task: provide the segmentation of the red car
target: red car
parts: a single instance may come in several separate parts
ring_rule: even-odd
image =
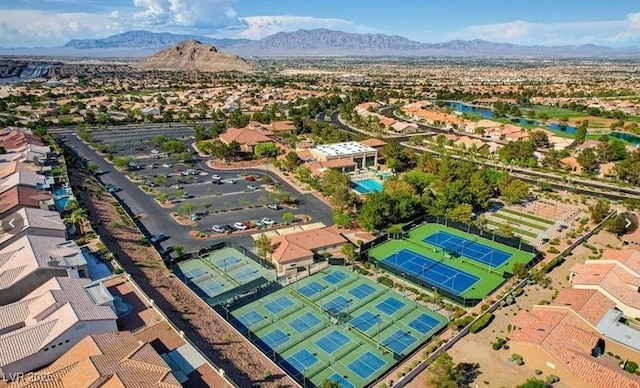
[[[248,176],[244,178],[246,179],[244,180],[251,181],[255,181],[256,179],[252,176]]]

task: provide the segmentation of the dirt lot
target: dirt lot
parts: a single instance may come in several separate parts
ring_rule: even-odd
[[[277,383],[282,387],[293,387],[293,381],[287,376],[278,373],[273,365],[257,350],[233,330],[200,299],[194,295],[169,273],[153,248],[141,245],[138,239],[141,235],[137,228],[126,225],[112,203],[113,199],[104,192],[99,199],[94,196],[96,183],[86,184],[81,183],[88,176],[74,169],[69,169],[73,186],[84,186],[79,200],[88,207],[91,220],[96,226],[96,230],[110,250],[116,254],[126,271],[132,276],[145,292],[169,318],[180,329],[214,362],[220,367],[241,387],[270,387]],[[275,376],[268,381],[263,380],[262,375],[268,369]]]

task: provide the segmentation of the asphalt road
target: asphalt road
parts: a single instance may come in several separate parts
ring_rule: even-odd
[[[201,171],[196,182],[181,183],[182,189],[196,197],[191,199],[182,199],[171,209],[165,209],[154,200],[152,195],[143,192],[137,184],[126,177],[75,135],[66,134],[61,136],[61,141],[72,149],[81,158],[96,165],[103,173],[98,178],[104,185],[116,185],[122,189],[113,195],[122,200],[133,214],[145,214],[146,216],[141,222],[145,236],[162,233],[170,237],[161,246],[180,245],[184,246],[186,251],[194,251],[218,242],[225,238],[249,246],[254,246],[249,232],[235,232],[230,235],[220,235],[219,239],[195,240],[189,234],[191,227],[178,224],[169,214],[186,201],[191,201],[197,206],[197,210],[205,210],[204,203],[211,203],[208,214],[196,222],[196,229],[209,232],[214,224],[231,224],[247,220],[259,220],[265,216],[281,223],[283,213],[289,211],[295,214],[306,214],[311,216],[313,222],[321,221],[328,225],[333,224],[331,209],[324,203],[311,194],[304,195],[287,182],[281,181],[277,175],[270,171],[240,169],[231,171],[216,171],[209,168],[203,163],[197,163]],[[250,209],[233,211],[220,211],[239,207],[264,205],[269,202],[268,192],[260,181],[246,181],[243,176],[248,174],[257,177],[267,175],[280,184],[281,189],[289,192],[301,203],[300,208],[295,210],[289,209],[274,210],[261,206]],[[155,169],[146,168],[138,171],[139,176],[143,177],[142,181],[153,179],[153,175],[170,175],[165,184],[157,189],[166,191],[169,196],[175,196],[176,189],[169,187],[179,179],[189,179],[175,174],[177,168],[186,170],[189,166],[172,163],[172,168],[161,167],[169,159],[165,158],[141,158],[136,161],[145,167],[151,162],[157,165]],[[225,179],[234,179],[237,183],[226,183],[219,185],[211,185],[211,177],[214,173]],[[258,190],[247,190],[248,185],[258,186]]]

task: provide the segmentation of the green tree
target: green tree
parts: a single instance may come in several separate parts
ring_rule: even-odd
[[[431,386],[441,388],[457,388],[462,379],[462,375],[456,367],[451,356],[448,353],[444,352],[438,356],[428,368],[429,372],[428,383]]]
[[[271,252],[272,254],[273,252],[274,248],[271,244],[270,240],[265,234],[261,234],[255,241],[258,254],[266,259],[270,259]]]
[[[529,133],[529,141],[533,142],[534,146],[540,148],[549,148],[551,145],[549,138],[546,132],[540,131],[541,130],[536,130]]]
[[[280,150],[274,143],[269,142],[267,143],[260,143],[255,146],[254,150],[254,154],[256,158],[267,157],[273,157],[277,156]]]
[[[341,388],[341,386],[339,382],[326,379],[323,381],[322,388]]]
[[[177,209],[179,213],[189,216],[191,216],[196,209],[197,207],[194,203],[190,202],[186,202],[182,204]]]
[[[382,153],[385,157],[386,163],[389,168],[394,171],[401,172],[405,170],[409,165],[409,158],[404,148],[398,142],[394,140],[390,140],[382,149]]]
[[[610,212],[610,206],[608,202],[604,200],[599,200],[594,204],[590,206],[589,205],[590,217],[593,222],[598,223],[602,221]]]
[[[289,212],[285,212],[282,216],[282,219],[285,224],[289,224],[291,222],[295,219],[295,215],[293,213]]]
[[[622,214],[618,214],[616,217],[612,218],[607,221],[605,226],[607,230],[618,235],[622,235],[627,229],[627,218]]]
[[[582,143],[586,140],[587,132],[588,120],[583,120],[580,125],[576,128],[575,139],[578,143]]]
[[[545,382],[539,379],[533,377],[528,379],[523,383],[517,386],[516,388],[549,388],[550,386]]]
[[[530,186],[526,183],[516,178],[513,178],[507,175],[500,183],[499,187],[501,196],[505,201],[510,204],[518,204],[529,195]]]
[[[287,171],[292,171],[294,170],[304,162],[302,160],[295,151],[291,151],[285,155],[284,163],[284,167],[285,167]]]
[[[582,166],[584,173],[589,174],[594,174],[598,171],[599,167],[598,157],[595,151],[591,148],[587,148],[580,152],[576,159],[578,163]]]
[[[127,156],[123,157],[118,157],[113,159],[112,162],[116,168],[121,169],[125,170],[129,168],[134,159],[130,156]]]
[[[504,162],[521,166],[528,166],[532,167],[536,165],[534,154],[536,150],[535,144],[531,141],[525,141],[520,139],[518,140],[509,142],[500,149],[498,153],[501,160]]]
[[[341,253],[344,259],[348,262],[352,262],[358,259],[358,252],[355,246],[347,241],[341,248]]]
[[[333,219],[334,223],[340,227],[344,228],[348,228],[350,226],[351,222],[351,215],[348,213],[339,211],[334,209],[332,213],[333,213]]]
[[[514,263],[512,271],[515,276],[520,279],[524,279],[527,276],[528,272],[527,268],[525,263]]]
[[[512,226],[506,223],[502,223],[502,225],[501,223],[496,231],[495,229],[495,233],[501,236],[508,238],[514,237],[514,231]]]
[[[471,221],[473,210],[472,206],[469,204],[460,204],[448,212],[448,218],[454,221],[469,224]]]

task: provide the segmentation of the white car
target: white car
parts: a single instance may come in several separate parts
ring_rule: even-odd
[[[248,185],[247,188],[249,190],[258,190],[258,187],[254,185]]]
[[[155,167],[155,164],[149,164],[147,167],[147,168],[152,169],[156,168]]]
[[[174,184],[170,186],[173,187],[171,188],[178,190],[182,189],[183,187],[177,184]]]
[[[237,230],[246,230],[247,228],[248,227],[241,222],[237,222],[233,224],[233,228]]]
[[[221,234],[226,232],[225,228],[224,228],[220,225],[213,225],[212,229],[214,232],[221,233]]]
[[[262,218],[260,222],[268,226],[275,225],[276,223],[275,221],[269,218],[265,217],[266,218]]]
[[[149,152],[151,152],[151,154],[155,155],[159,154],[159,151],[155,149],[153,149]]]
[[[220,182],[231,184],[233,184],[238,183],[235,180],[231,179],[224,179]]]
[[[215,174],[210,177],[214,180],[220,180],[222,179],[221,176]]]
[[[164,162],[163,167],[167,168],[171,168],[173,166],[169,163],[165,163]]]

